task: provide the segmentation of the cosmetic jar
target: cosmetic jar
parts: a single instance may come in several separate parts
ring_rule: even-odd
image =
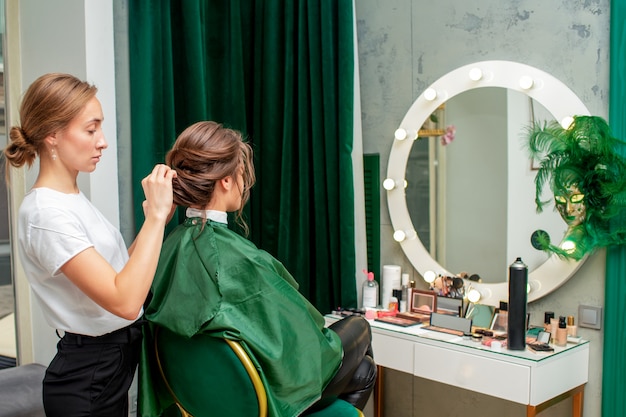
[[[472,333],[471,338],[472,341],[476,342],[480,342],[482,340],[483,336],[481,334],[477,333]]]

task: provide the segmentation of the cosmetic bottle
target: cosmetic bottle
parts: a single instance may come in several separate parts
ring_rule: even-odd
[[[508,323],[507,324],[507,347],[511,350],[525,350],[526,346],[526,323],[528,272],[528,268],[519,256],[509,267],[509,296],[507,310]]]
[[[410,295],[410,287],[407,285],[403,285],[402,288],[402,296],[400,302],[400,312],[408,312],[410,309],[409,305]]]
[[[567,316],[567,324],[566,328],[567,332],[567,336],[577,336],[577,327],[574,323],[574,317],[572,316]]]
[[[392,295],[393,296],[389,297],[388,308],[389,311],[398,311],[398,299],[397,297]]]
[[[394,296],[397,300],[397,304],[396,309],[398,312],[402,311],[403,302],[404,302],[403,298],[403,294],[402,289],[396,289],[398,290],[393,290],[392,294],[393,294],[392,298],[394,298]]]
[[[372,271],[367,274],[367,280],[363,283],[362,292],[362,308],[376,308],[378,305],[379,292],[379,288],[378,283],[374,279],[374,275]]]
[[[402,286],[401,287],[400,310],[400,312],[406,312],[410,309],[408,304],[409,302],[409,295],[410,291],[409,284],[409,273],[403,273],[402,275],[401,282]]]
[[[555,313],[551,311],[548,311],[544,312],[544,330],[549,333],[553,333],[552,330],[551,323],[551,319],[553,319],[555,315]]]
[[[558,327],[556,331],[555,345],[559,346],[566,346],[567,342],[567,330],[566,317],[562,316],[560,316],[558,322]]]
[[[550,319],[551,331],[551,343],[556,343],[556,336],[558,329],[559,325],[559,321],[558,319],[553,317],[553,318]]]

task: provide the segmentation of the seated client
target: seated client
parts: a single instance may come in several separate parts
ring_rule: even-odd
[[[323,407],[338,398],[344,399],[362,410],[370,395],[376,378],[376,367],[372,357],[370,328],[366,320],[360,317],[348,317],[326,328],[323,316],[299,293],[297,282],[278,260],[229,228],[227,224],[227,212],[235,212],[237,221],[246,229],[240,215],[255,181],[251,147],[242,138],[241,134],[214,122],[204,121],[188,127],[177,139],[165,161],[179,173],[173,183],[175,204],[186,207],[186,219],[166,238],[152,288],[152,298],[144,315],[149,320],[141,369],[140,409],[143,416],[158,415],[174,401],[158,387],[158,373],[151,369],[147,356],[153,348],[151,342],[155,326],[160,326],[187,338],[203,332],[242,340],[247,350],[259,363],[267,391],[269,416],[297,416]]]

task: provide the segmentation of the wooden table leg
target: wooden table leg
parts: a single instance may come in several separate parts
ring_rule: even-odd
[[[383,367],[377,364],[377,373],[375,385],[374,390],[374,411],[375,417],[382,417],[383,403]]]
[[[575,417],[582,417],[583,413],[583,397],[584,391],[580,390],[574,394],[572,398],[573,403],[572,404],[572,416]]]
[[[572,417],[582,417],[583,413],[583,408],[584,390],[585,384],[583,384],[570,390],[541,404],[535,406],[527,405],[527,411],[526,413],[527,417],[535,417],[537,413],[542,411],[567,398],[572,398]]]

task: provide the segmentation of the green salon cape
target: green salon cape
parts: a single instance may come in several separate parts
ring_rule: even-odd
[[[173,230],[164,243],[152,289],[153,296],[145,312],[145,316],[149,323],[145,330],[139,374],[139,410],[142,417],[160,416],[174,402],[162,385],[158,369],[150,359],[154,349],[151,329],[156,325],[165,327],[177,334],[188,337],[201,333],[242,340],[245,347],[262,368],[261,375],[267,390],[269,416],[282,417],[297,416],[320,398],[321,392],[337,371],[343,354],[340,338],[333,331],[326,328],[323,316],[297,291],[298,284],[280,262],[228,228],[225,224],[209,221],[203,225],[202,219],[188,218],[184,223]],[[199,379],[203,371],[199,365]]]

